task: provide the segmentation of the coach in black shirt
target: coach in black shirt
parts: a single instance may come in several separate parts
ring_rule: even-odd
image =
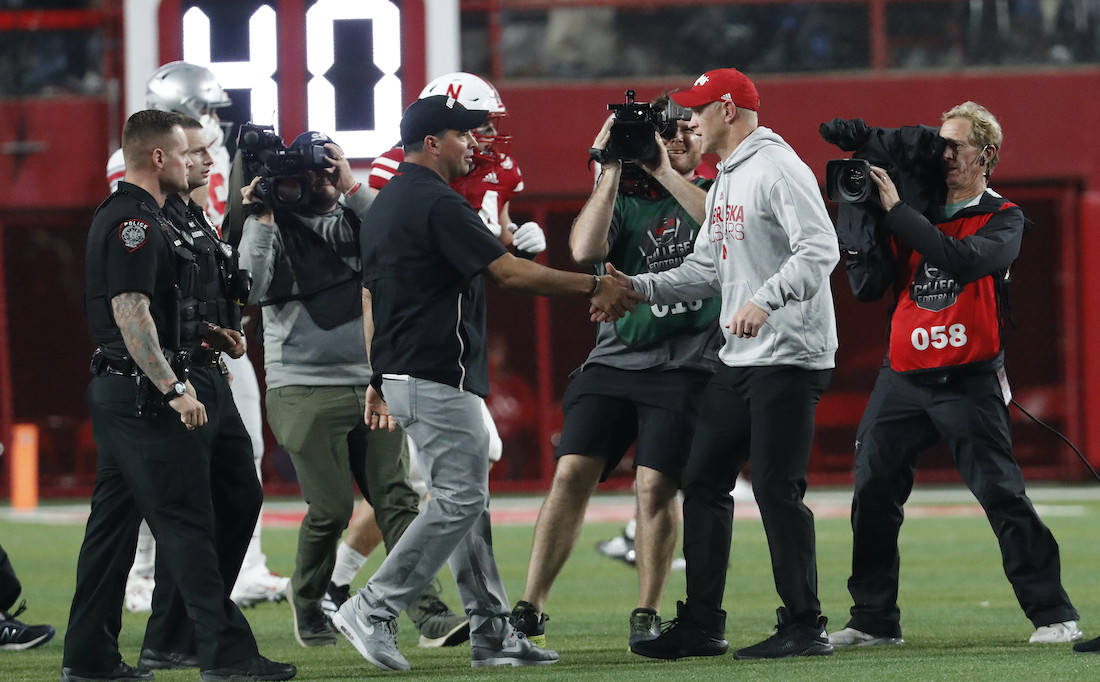
[[[365,417],[373,428],[387,428],[396,420],[417,445],[419,462],[431,492],[426,506],[366,586],[337,612],[333,621],[368,661],[385,670],[404,670],[410,666],[396,647],[396,616],[448,560],[470,619],[472,666],[551,664],[558,660],[558,654],[535,646],[509,625],[509,603],[493,557],[488,502],[488,435],[481,417],[479,398],[488,394],[484,273],[506,289],[545,295],[587,296],[595,307],[617,317],[633,307],[632,295],[610,278],[555,270],[512,256],[486,228],[474,210],[447,183],[469,172],[476,143],[469,131],[485,122],[488,111],[466,109],[452,98],[440,95],[417,100],[406,110],[400,125],[406,160],[376,198],[361,230],[364,318],[374,374]]]

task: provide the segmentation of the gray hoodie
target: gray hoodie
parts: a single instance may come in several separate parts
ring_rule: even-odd
[[[371,372],[365,347],[362,316],[328,330],[316,326],[300,299],[262,307],[264,358],[267,388],[277,388],[291,385],[310,386],[365,386],[370,382]],[[264,225],[251,215],[245,219],[239,250],[241,267],[251,270],[253,276],[250,303],[295,296],[299,290],[279,228]],[[304,224],[331,244],[340,244],[345,248],[342,253],[345,263],[354,270],[360,270],[358,244],[341,208],[331,213],[318,216],[299,214]],[[373,195],[364,189],[345,199],[347,205],[362,219],[373,200]]]
[[[784,140],[768,128],[758,127],[719,166],[719,174],[707,197],[707,227],[698,235],[693,252],[680,266],[663,272],[642,274],[631,277],[635,287],[651,302],[664,303],[694,300],[718,293],[723,297],[719,325],[728,324],[737,310],[750,301],[771,314],[756,338],[736,338],[722,325],[724,343],[718,358],[729,367],[792,365],[808,369],[832,369],[838,342],[829,275],[839,261],[838,241],[813,173]]]

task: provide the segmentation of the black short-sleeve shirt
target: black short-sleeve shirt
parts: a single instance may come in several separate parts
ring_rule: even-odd
[[[378,195],[364,219],[360,237],[364,287],[371,290],[375,331],[370,355],[377,385],[383,373],[405,374],[449,385],[485,397],[489,389],[486,344],[486,313],[483,269],[507,251],[488,229],[468,202],[431,169],[405,161]]]
[[[122,357],[128,354],[119,329],[115,323],[110,301],[119,294],[130,292],[146,294],[150,299],[150,309],[162,344],[168,346],[171,321],[169,317],[174,297],[175,276],[172,249],[161,225],[166,219],[152,196],[141,187],[120,181],[119,189],[100,206],[93,219],[86,244],[86,270],[85,313],[89,323],[92,339],[114,357]]]

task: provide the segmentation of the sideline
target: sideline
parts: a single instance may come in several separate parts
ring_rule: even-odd
[[[906,506],[906,518],[984,516],[983,510],[963,485],[944,486],[917,486]],[[1041,517],[1085,516],[1097,511],[1086,504],[1100,501],[1100,485],[1037,484],[1028,488],[1028,493]],[[8,505],[0,506],[0,519],[12,522],[38,524],[85,524],[88,514],[88,501],[56,504],[46,499],[35,511],[12,510]],[[533,525],[544,496],[498,494],[493,497],[491,507],[493,523],[501,525]],[[585,516],[585,522],[626,523],[634,514],[634,499],[631,494],[598,494],[593,497]],[[828,488],[808,491],[805,502],[817,518],[847,518],[850,514],[851,488]],[[298,527],[305,512],[305,502],[290,498],[275,498],[264,503],[263,526],[289,528]],[[735,520],[755,520],[761,517],[754,501],[738,494],[735,504]]]

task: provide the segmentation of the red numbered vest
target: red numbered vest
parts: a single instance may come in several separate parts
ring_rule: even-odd
[[[1001,349],[1000,331],[995,280],[998,272],[965,284],[927,262],[920,254],[895,241],[898,265],[903,267],[904,281],[908,282],[906,290],[901,292],[891,318],[889,356],[890,367],[896,371],[903,372],[958,366],[993,359]],[[986,213],[962,217],[937,225],[938,230],[958,240],[972,235],[987,223],[993,214]]]

